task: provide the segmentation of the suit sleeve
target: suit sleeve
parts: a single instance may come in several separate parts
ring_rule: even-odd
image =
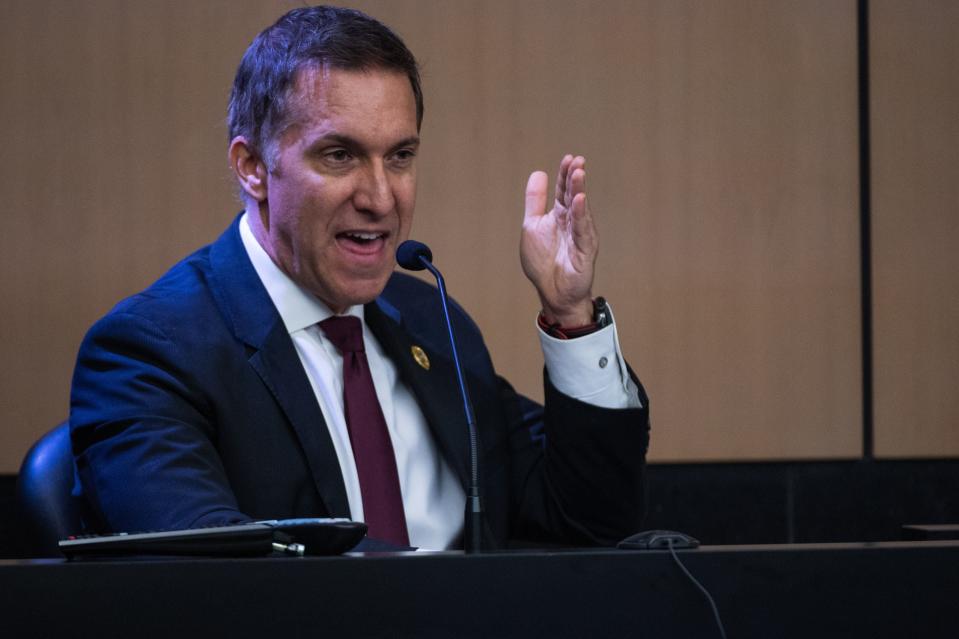
[[[210,407],[202,395],[203,384],[196,381],[197,369],[191,365],[195,355],[180,345],[155,323],[132,312],[114,312],[94,325],[80,347],[71,394],[71,435],[80,483],[91,512],[88,526],[99,531],[142,530],[193,527],[209,524],[246,521],[250,518],[240,512],[213,442],[216,436]]]
[[[479,328],[459,305],[454,305],[457,335],[464,354],[463,360],[473,384],[471,391],[479,420],[478,431],[482,452],[480,472],[486,494],[486,524],[491,540],[516,544],[612,545],[640,529],[645,510],[645,459],[649,442],[649,401],[639,380],[626,365],[631,387],[635,386],[639,401],[628,408],[604,408],[559,392],[544,369],[544,406],[518,394],[507,381],[497,375]]]
[[[514,453],[515,519],[518,524],[512,534],[522,539],[559,541],[576,545],[611,545],[640,529],[645,507],[644,497],[645,459],[649,441],[649,402],[637,378],[629,372],[638,389],[642,408],[610,409],[595,406],[560,393],[544,372],[545,407],[514,394],[508,386],[504,390],[506,400],[514,405],[512,440]]]

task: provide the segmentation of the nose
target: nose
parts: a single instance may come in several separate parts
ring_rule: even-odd
[[[385,166],[380,162],[372,162],[364,168],[358,182],[354,197],[354,205],[357,210],[379,217],[384,216],[393,211],[395,202],[391,180]]]

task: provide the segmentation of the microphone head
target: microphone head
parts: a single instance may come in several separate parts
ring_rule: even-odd
[[[432,252],[428,246],[420,242],[413,240],[406,240],[398,246],[396,253],[396,259],[398,264],[405,269],[410,270],[422,270],[426,268],[421,259],[422,258],[431,263],[432,261]]]

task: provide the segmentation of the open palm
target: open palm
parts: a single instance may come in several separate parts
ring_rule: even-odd
[[[568,327],[585,325],[592,321],[592,306],[591,291],[598,248],[598,238],[586,198],[586,184],[585,159],[581,156],[566,155],[561,162],[556,181],[553,209],[546,211],[548,179],[544,172],[538,171],[531,175],[527,184],[525,214],[521,238],[520,252],[523,270],[538,291],[546,321]]]

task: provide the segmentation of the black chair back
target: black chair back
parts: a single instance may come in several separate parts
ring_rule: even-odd
[[[79,533],[82,529],[80,508],[77,499],[72,497],[75,475],[75,470],[68,423],[64,422],[43,436],[27,453],[21,466],[17,482],[17,500],[25,523],[24,530],[27,548],[33,556],[54,557],[61,556],[56,542],[69,535]]]

